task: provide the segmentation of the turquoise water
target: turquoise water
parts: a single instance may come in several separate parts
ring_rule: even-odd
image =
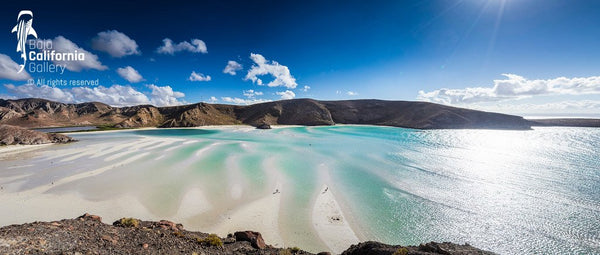
[[[353,228],[361,238],[396,244],[411,245],[432,241],[446,241],[465,243],[503,254],[600,254],[600,129],[582,128],[539,128],[529,131],[465,130],[440,130],[424,131],[387,127],[359,126],[333,126],[329,127],[293,127],[268,130],[240,129],[162,129],[107,133],[90,133],[72,134],[80,143],[60,147],[65,150],[101,143],[135,141],[141,137],[174,138],[181,139],[171,144],[151,143],[122,155],[126,157],[142,152],[150,153],[131,164],[116,168],[100,175],[59,186],[48,192],[58,193],[76,190],[90,200],[104,200],[122,193],[137,194],[141,201],[156,214],[167,216],[177,213],[177,202],[188,186],[199,185],[208,193],[208,199],[236,205],[240,200],[232,199],[227,187],[233,185],[232,176],[238,176],[244,199],[255,199],[271,193],[273,174],[281,175],[285,180],[280,217],[283,238],[298,246],[315,245],[318,241],[310,222],[313,199],[321,186],[326,183],[334,192]],[[41,170],[37,167],[19,168],[19,173],[36,172],[14,188],[4,181],[4,186],[15,191],[31,189],[49,178],[61,178],[106,162],[85,156],[75,163],[69,161]],[[8,166],[25,162],[36,166],[47,165],[50,159],[39,153],[26,158],[0,161],[0,179],[17,175],[17,170],[9,170]],[[106,191],[102,182],[111,182],[111,189]],[[218,215],[224,210],[217,208],[214,213]],[[137,184],[132,188],[131,180]]]

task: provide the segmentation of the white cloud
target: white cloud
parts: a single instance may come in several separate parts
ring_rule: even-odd
[[[77,53],[84,53],[85,57],[85,61],[68,61],[64,60],[60,61],[53,61],[54,64],[66,65],[66,69],[71,71],[78,72],[85,69],[105,70],[109,68],[105,66],[98,60],[98,56],[89,52],[62,36],[58,36],[51,40],[42,40],[44,45],[49,45],[48,41],[52,41],[52,49],[59,53],[73,53],[77,50]]]
[[[251,53],[250,58],[254,61],[255,65],[253,65],[246,75],[245,80],[252,80],[252,82],[263,86],[263,82],[258,76],[270,74],[274,77],[274,80],[268,83],[267,86],[271,87],[275,87],[282,86],[291,89],[296,88],[297,84],[295,78],[291,74],[287,66],[280,65],[277,61],[269,61],[265,59],[262,55],[258,54]]]
[[[575,101],[565,101],[548,103],[535,105],[536,104],[527,104],[517,105],[511,104],[506,107],[511,107],[516,111],[521,110],[522,112],[525,108],[528,112],[539,111],[547,112],[550,111],[562,111],[563,113],[566,111],[585,112],[596,113],[600,112],[600,101],[588,100],[579,100]]]
[[[224,67],[223,73],[229,74],[232,75],[236,75],[236,71],[240,70],[242,69],[242,65],[235,61],[232,61],[230,60],[225,68]]]
[[[359,94],[357,92],[349,91],[347,91],[347,95],[350,96],[356,96]]]
[[[93,87],[75,87],[71,89],[63,89],[64,93],[69,93],[73,95],[73,101],[62,101],[65,102],[73,103],[90,102],[95,101],[105,103],[114,106],[127,106],[145,104],[151,103],[146,95],[130,86],[114,85],[108,87],[101,86]]]
[[[494,80],[494,87],[473,87],[461,89],[441,89],[428,92],[419,91],[418,99],[421,100],[446,104],[466,104],[484,102],[492,102],[496,101],[520,99],[540,95],[571,95],[594,94],[600,94],[600,76],[596,76],[579,78],[571,78],[561,77],[553,79],[543,80],[529,80],[523,77],[512,74],[502,74],[507,78],[502,80]]]
[[[243,95],[249,98],[252,98],[256,96],[260,96],[263,95],[263,92],[255,91],[251,89],[249,90],[245,90],[243,91]]]
[[[258,91],[256,91],[251,89],[249,90],[243,90],[243,95],[247,98],[229,97],[221,97],[221,100],[227,103],[237,104],[242,105],[256,104],[257,103],[268,102],[272,100],[260,99],[262,98],[256,98],[256,96],[261,96],[265,93]]]
[[[118,58],[130,55],[138,55],[142,53],[138,49],[137,43],[125,34],[115,30],[106,31],[100,32],[92,40],[92,47],[93,49],[106,52],[112,56]]]
[[[211,96],[208,101],[210,103],[214,103],[218,102],[218,100],[215,96]]]
[[[286,91],[280,92],[276,92],[277,95],[281,96],[281,99],[291,99],[295,98],[295,93],[293,91],[287,90]]]
[[[174,44],[172,40],[166,37],[163,41],[163,45],[158,48],[157,51],[158,53],[165,54],[173,55],[178,52],[185,51],[196,53],[207,53],[207,49],[206,45],[202,40],[198,39],[192,39],[191,42],[184,41],[176,44]]]
[[[29,84],[18,86],[10,84],[4,85],[8,92],[22,98],[27,97],[36,98],[40,98],[67,103],[100,102],[119,107],[146,104],[152,104],[158,106],[179,105],[186,102],[179,100],[186,95],[180,92],[175,91],[169,86],[157,86],[152,84],[147,86],[152,90],[149,96],[141,92],[130,86],[114,85],[107,87],[102,86],[92,87],[81,87],[65,88],[51,87],[46,85],[38,86]]]
[[[310,89],[312,88],[309,86],[304,86],[301,90],[304,92],[306,92]]]
[[[594,100],[567,100],[565,101],[556,101],[544,103],[533,103],[521,102],[523,103],[511,102],[476,103],[460,106],[466,108],[487,111],[504,113],[509,114],[537,116],[555,117],[562,116],[571,116],[575,117],[579,114],[597,116],[600,111],[600,101]]]
[[[575,110],[575,112],[580,112],[588,110],[594,113],[598,113],[600,109],[600,101],[590,100],[579,100],[575,101],[571,100],[566,100],[568,101],[563,101],[537,104],[527,103],[518,104],[510,103],[497,104],[484,106],[478,106],[478,108],[482,108],[497,111],[503,111],[523,113],[548,112],[554,112],[563,113],[567,111]]]
[[[8,92],[22,98],[43,98],[55,101],[65,102],[70,103],[75,101],[73,94],[67,91],[64,91],[59,88],[47,86],[45,85],[41,86],[37,86],[32,84],[28,84],[19,86],[16,86],[12,84],[5,84],[4,86]]]
[[[240,98],[234,97],[236,98],[228,97],[221,97],[221,100],[225,102],[234,104],[245,105],[268,102],[272,100],[258,99],[246,99]]]
[[[184,98],[185,94],[181,92],[175,91],[169,86],[157,86],[153,84],[149,84],[148,87],[152,90],[150,102],[156,106],[166,106],[181,105],[185,103],[185,101],[180,101],[179,98]]]
[[[9,95],[4,94],[0,94],[0,99],[17,99],[17,97]]]
[[[31,78],[31,77],[25,70],[25,69],[20,73],[18,73],[19,68],[20,70],[20,65],[13,61],[9,56],[2,54],[0,54],[0,79],[6,79],[19,81],[20,80],[26,80]]]
[[[210,81],[211,79],[212,78],[208,75],[205,75],[201,73],[197,73],[194,71],[193,71],[188,79],[190,80],[188,81]]]
[[[143,78],[139,73],[139,72],[132,67],[130,66],[125,66],[127,67],[117,69],[117,73],[123,78],[131,83],[135,83],[139,82],[143,80]]]

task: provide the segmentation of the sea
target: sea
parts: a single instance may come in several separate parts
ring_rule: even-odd
[[[75,192],[88,200],[105,201],[122,194],[134,194],[142,204],[161,217],[173,217],[186,190],[191,186],[200,186],[210,201],[231,201],[227,205],[236,205],[236,201],[257,199],[273,192],[274,175],[283,180],[281,186],[282,198],[279,225],[286,242],[300,247],[313,245],[318,241],[311,224],[312,202],[323,186],[327,185],[334,194],[352,228],[362,240],[373,240],[391,244],[416,245],[430,241],[464,243],[501,254],[600,254],[600,128],[540,127],[524,131],[494,130],[418,130],[392,127],[349,125],[315,127],[290,126],[266,130],[233,127],[215,128],[151,129],[110,132],[86,132],[69,134],[80,142],[49,147],[0,160],[0,184],[5,188],[4,192],[21,192],[36,188],[49,182],[93,170],[119,160],[142,155],[94,176],[58,185],[46,192],[57,194]],[[235,197],[230,191],[237,187],[241,193]],[[185,228],[203,228],[203,223]],[[118,144],[138,144],[129,147]],[[93,151],[102,144],[104,149]]]

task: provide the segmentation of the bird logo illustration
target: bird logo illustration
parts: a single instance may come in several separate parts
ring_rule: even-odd
[[[20,67],[19,73],[23,71],[25,65],[27,60],[26,45],[27,38],[30,34],[37,39],[37,34],[32,26],[33,20],[33,15],[32,11],[28,10],[23,10],[19,12],[17,19],[17,25],[12,29],[11,33],[16,33],[18,42],[16,51],[21,53],[21,58],[23,58],[23,63]]]

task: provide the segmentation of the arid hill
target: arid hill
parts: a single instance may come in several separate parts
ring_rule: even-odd
[[[363,124],[392,126],[421,129],[451,129],[468,128],[491,129],[530,129],[530,122],[518,116],[465,109],[424,102],[369,100],[324,101],[305,99],[284,100],[243,106],[201,103],[168,107],[157,107],[149,105],[143,105],[128,107],[114,107],[101,103],[95,102],[76,104],[67,104],[41,99],[29,99],[7,100],[0,99],[0,124],[7,124],[25,127],[50,127],[96,125],[107,125],[120,128],[135,127],[190,127],[210,125],[246,124],[256,126],[263,124],[274,125],[306,125]]]

